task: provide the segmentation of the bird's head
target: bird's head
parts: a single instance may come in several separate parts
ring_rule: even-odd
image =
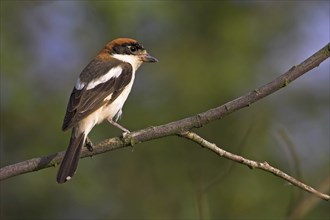
[[[131,64],[135,70],[144,62],[157,62],[159,61],[155,58],[149,55],[143,45],[141,44],[137,41],[133,39],[127,38],[119,38],[110,42],[105,46],[104,50],[114,58]]]

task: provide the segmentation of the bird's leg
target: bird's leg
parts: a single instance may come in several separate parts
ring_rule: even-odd
[[[130,132],[130,131],[119,124],[110,118],[108,118],[109,123],[113,125],[123,131],[122,136],[123,139],[122,139],[125,143],[129,143],[132,148],[132,152],[133,150],[133,148],[136,143],[138,143],[135,139],[131,137]]]
[[[122,126],[116,122],[109,118],[108,119],[109,123],[113,125],[121,130],[125,133],[130,133],[130,131]]]
[[[91,152],[93,151],[93,146],[94,146],[92,142],[89,138],[88,135],[86,138],[85,145],[87,149]]]

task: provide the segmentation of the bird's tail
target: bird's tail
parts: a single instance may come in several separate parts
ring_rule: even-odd
[[[81,150],[87,136],[83,133],[78,133],[74,127],[72,131],[70,142],[60,166],[57,176],[57,182],[60,183],[64,183],[68,180],[73,177],[77,168]]]

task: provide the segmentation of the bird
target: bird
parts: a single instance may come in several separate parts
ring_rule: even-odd
[[[88,135],[94,126],[106,120],[125,133],[129,133],[129,130],[122,126],[117,122],[121,115],[123,106],[128,97],[135,79],[135,73],[142,63],[147,62],[151,63],[158,62],[156,58],[150,55],[143,46],[137,40],[129,38],[118,38],[107,43],[103,49],[89,63],[82,71],[78,78],[70,96],[62,127],[63,132],[71,129],[71,137],[66,151],[59,168],[56,179],[59,184],[64,183],[71,179],[75,173],[77,169],[81,151],[83,146],[92,147]]]

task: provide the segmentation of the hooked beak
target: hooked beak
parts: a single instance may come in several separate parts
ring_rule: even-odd
[[[148,62],[153,63],[154,62],[158,62],[158,60],[154,57],[151,56],[147,53],[141,55],[141,60],[144,62]]]

